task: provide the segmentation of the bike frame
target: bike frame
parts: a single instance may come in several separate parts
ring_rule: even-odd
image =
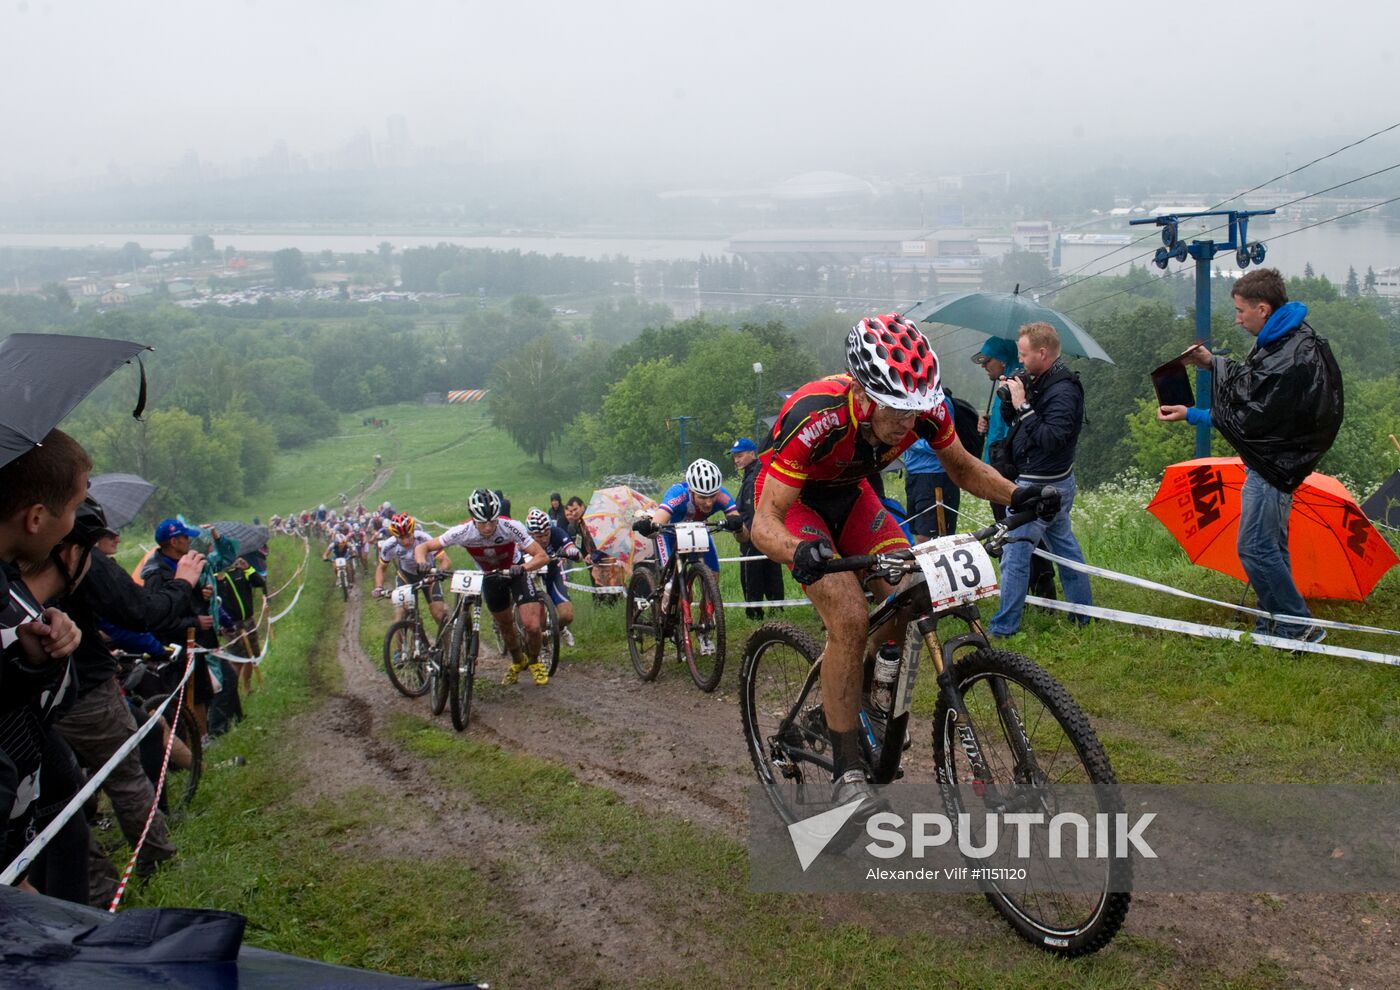
[[[867,621],[867,641],[892,621],[909,623],[917,632],[917,640],[907,632],[892,712],[885,721],[884,737],[877,741],[870,716],[863,706],[860,711],[861,737],[875,784],[886,785],[902,776],[903,743],[911,714],[911,703],[920,661],[926,649],[935,667],[939,688],[956,718],[958,739],[978,786],[993,806],[998,802],[994,784],[953,672],[956,652],[964,648],[989,646],[977,604],[967,603],[935,611],[928,606],[928,589],[916,567],[893,555],[875,555],[876,565],[895,566],[908,574],[909,584],[870,611]],[[999,714],[1005,725],[1016,727],[1013,737],[1017,767],[1035,767],[1032,746],[1004,685],[998,682],[992,687]],[[804,709],[806,700],[820,680],[821,664],[812,665],[798,699],[779,726],[778,735],[784,734]],[[963,621],[968,631],[942,640],[938,632],[939,622],[951,618]],[[834,768],[830,760],[813,754],[811,761],[829,772]],[[939,787],[948,785],[940,773]]]
[[[672,554],[668,550],[669,557],[661,570],[651,598],[653,622],[657,622],[662,614],[668,616],[671,623],[678,614],[687,627],[691,624],[692,618],[689,599],[683,594],[683,584],[689,570],[696,566],[704,566],[702,551],[682,552],[678,550]],[[675,531],[675,523],[658,526],[658,533],[652,537],[654,557],[658,562],[661,558],[663,542],[662,534]],[[704,525],[711,535],[724,527],[706,521]],[[662,601],[668,579],[671,584],[671,592],[666,601]],[[677,596],[679,597],[680,611],[675,610]],[[657,639],[663,635],[658,627]]]

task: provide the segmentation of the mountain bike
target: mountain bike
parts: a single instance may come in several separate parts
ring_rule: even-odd
[[[1100,814],[1116,815],[1124,810],[1115,775],[1087,717],[1059,683],[1028,657],[989,645],[976,601],[998,591],[989,555],[998,555],[1011,530],[1032,520],[1034,511],[1018,513],[975,533],[949,536],[888,553],[838,558],[827,565],[828,572],[865,570],[863,586],[880,577],[899,589],[871,610],[859,737],[875,784],[886,785],[901,777],[916,676],[925,648],[937,675],[938,690],[931,721],[935,780],[950,821],[966,812],[969,833],[986,832],[986,813],[1031,812]],[[740,680],[740,706],[745,738],[758,779],[786,825],[829,808],[834,767],[821,697],[819,644],[807,633],[785,622],[768,622],[756,629],[746,644]],[[1127,859],[1063,860],[1042,856],[1034,861],[1035,889],[1023,881],[978,880],[987,899],[1023,938],[1062,957],[1092,953],[1107,944],[1121,927],[1131,899],[1131,863]],[[892,691],[887,680],[879,703],[872,698],[875,647],[888,621],[909,622]],[[1011,827],[1002,825],[998,846],[1008,858],[1016,842]],[[943,637],[938,625],[956,619],[964,629]],[[1039,853],[1045,853],[1047,830],[1031,833]],[[972,867],[997,867],[996,859],[967,860]],[[984,834],[971,836],[974,847],[987,841]]]
[[[161,809],[171,814],[181,812],[194,800],[202,775],[202,742],[193,711],[193,691],[187,683],[180,709],[169,708],[162,714],[166,727],[160,732],[152,731],[142,742],[139,749],[142,765],[154,786],[164,756],[165,736],[172,726],[179,744],[173,748],[160,803]],[[138,723],[142,724],[171,694],[169,685],[178,682],[184,671],[183,656],[178,664],[170,655],[152,656],[113,650],[118,661],[123,691]],[[181,745],[188,754],[187,759],[181,751]]]
[[[349,588],[353,582],[353,565],[348,557],[333,557],[336,579],[336,586],[341,590],[343,601],[348,601]]]
[[[559,662],[561,645],[561,637],[556,607],[546,591],[541,588],[540,603],[543,608],[541,628],[541,642],[538,660],[546,665],[550,678],[554,676]],[[504,635],[496,618],[492,614],[492,626],[495,643],[498,650],[503,656],[507,654]],[[525,640],[524,630],[519,618],[519,603],[513,603],[511,613],[515,626],[518,643],[524,644]]]
[[[636,672],[643,681],[653,681],[659,673],[668,642],[675,644],[677,659],[686,662],[695,683],[702,691],[712,692],[720,682],[725,660],[725,623],[717,576],[703,561],[710,542],[710,534],[726,527],[722,523],[682,522],[659,526],[653,538],[654,559],[638,563],[627,586],[626,632],[629,651]],[[676,550],[663,569],[658,570],[660,535],[669,532],[675,534]]]
[[[440,677],[436,658],[432,658],[432,644],[423,625],[417,599],[420,589],[441,577],[436,573],[421,580],[401,585],[382,595],[403,611],[401,617],[390,625],[385,635],[383,653],[385,671],[391,683],[402,694],[411,698],[420,697],[433,689],[433,714],[440,714],[445,703],[445,680]],[[442,692],[436,689],[442,680]]]

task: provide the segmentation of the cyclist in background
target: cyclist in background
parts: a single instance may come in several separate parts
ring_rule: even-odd
[[[722,485],[722,473],[716,464],[700,457],[687,468],[684,481],[671,486],[663,495],[659,505],[648,517],[642,517],[633,524],[633,529],[645,537],[655,535],[660,527],[672,522],[703,522],[716,512],[725,513],[724,525],[729,532],[737,533],[742,527],[738,504]],[[670,556],[675,553],[675,536],[668,531],[658,543],[658,568],[664,571]],[[716,547],[711,540],[704,558],[706,565],[717,575],[720,569]]]
[[[854,817],[858,825],[887,805],[875,794],[859,743],[858,726],[868,625],[866,604],[856,572],[824,573],[831,556],[889,552],[909,545],[900,527],[876,495],[869,480],[920,438],[926,439],[954,484],[972,495],[1019,509],[1034,505],[1052,517],[1060,505],[1057,492],[1042,500],[1038,488],[1019,488],[972,455],[957,441],[952,415],[943,400],[938,360],[919,329],[896,313],[864,319],[847,335],[847,374],[829,376],[799,388],[784,402],[757,481],[752,540],[769,558],[787,564],[817,609],[827,631],[821,674],[823,711],[833,749],[833,803],[840,804],[862,799]],[[878,580],[871,585],[877,600],[894,592],[888,583]],[[880,638],[903,642],[904,629],[887,629]]]
[[[400,513],[389,520],[387,528],[390,535],[379,542],[373,597],[384,597],[384,582],[388,568],[392,564],[396,571],[396,586],[413,583],[428,575],[432,570],[447,570],[451,564],[446,554],[439,551],[433,555],[433,563],[429,564],[426,556],[420,561],[415,553],[416,548],[430,541],[430,536],[419,527],[414,517]],[[440,630],[446,620],[446,607],[440,582],[434,582],[422,589],[428,600],[430,612]],[[396,607],[396,621],[402,617],[402,609]]]
[[[570,648],[576,644],[568,626],[573,622],[574,614],[560,561],[564,559],[582,561],[582,554],[563,528],[551,522],[550,518],[542,509],[531,507],[527,514],[527,527],[530,533],[545,550],[550,558],[544,582],[545,589],[555,606],[561,637]]]
[[[500,498],[492,491],[478,487],[469,497],[470,520],[451,528],[440,537],[427,540],[415,547],[414,554],[420,565],[425,565],[429,555],[437,553],[447,546],[464,546],[486,575],[482,591],[483,602],[498,624],[512,663],[503,679],[503,685],[515,684],[520,673],[528,669],[535,684],[544,686],[549,680],[548,666],[538,660],[542,637],[543,607],[535,573],[548,565],[548,555],[522,523],[503,516]],[[518,606],[519,620],[527,642],[520,644],[511,602]]]

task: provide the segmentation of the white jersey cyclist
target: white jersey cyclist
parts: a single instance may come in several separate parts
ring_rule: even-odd
[[[449,528],[439,539],[443,546],[461,546],[467,549],[481,570],[489,573],[507,570],[525,559],[523,549],[535,541],[524,524],[508,517],[501,516],[496,519],[495,529],[489,537],[481,535],[474,519]]]
[[[420,528],[416,528],[413,534],[413,545],[404,546],[400,540],[392,535],[378,542],[379,559],[386,564],[393,564],[401,574],[412,577],[432,569],[432,561],[420,568],[414,556],[415,547],[431,539],[430,535]]]

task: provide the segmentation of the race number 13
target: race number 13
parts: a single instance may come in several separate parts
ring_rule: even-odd
[[[973,601],[997,593],[998,586],[990,559],[981,544],[969,534],[960,534],[931,541],[915,548],[916,557],[928,583],[931,601],[935,606]]]

